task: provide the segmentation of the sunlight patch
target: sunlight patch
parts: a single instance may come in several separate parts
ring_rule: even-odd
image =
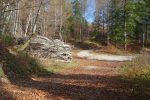
[[[88,70],[95,70],[99,68],[96,66],[85,66],[81,69]]]

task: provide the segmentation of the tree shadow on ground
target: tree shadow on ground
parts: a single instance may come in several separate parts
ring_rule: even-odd
[[[0,100],[15,100],[15,98],[14,98],[12,93],[9,92],[2,87],[3,86],[1,82],[0,84]]]
[[[146,90],[149,88],[150,90],[149,84],[145,84],[145,87],[140,87],[143,86],[131,80],[123,80],[118,77],[112,76],[108,76],[90,75],[86,75],[82,74],[78,75],[74,74],[68,75],[56,74],[52,74],[54,75],[50,75],[45,81],[45,78],[41,77],[40,76],[41,80],[30,80],[26,81],[22,80],[17,81],[13,80],[12,83],[20,87],[30,88],[32,89],[36,89],[48,92],[49,94],[48,98],[49,97],[50,99],[50,95],[59,96],[59,97],[68,98],[75,100],[148,100],[150,97],[150,95],[147,93],[150,91]]]
[[[14,77],[18,77],[29,78],[29,80],[31,76],[44,73],[45,74],[51,74],[53,73],[49,72],[42,67],[37,61],[38,60],[36,60],[28,55],[28,54],[24,52],[10,51],[6,45],[0,42],[0,60],[3,65],[2,68],[4,72],[4,73],[10,80],[14,78]],[[12,53],[10,52],[14,52],[14,54]]]
[[[11,54],[8,50],[1,45],[0,44],[0,48],[4,48],[0,50],[0,58],[3,63],[4,61],[4,64],[3,69],[5,74],[12,84],[13,84],[21,88],[27,88],[31,89],[40,90],[48,93],[47,96],[50,99],[52,94],[54,97],[58,97],[67,98],[75,100],[148,100],[150,97],[149,91],[150,85],[146,82],[142,81],[139,85],[139,82],[135,82],[134,80],[128,80],[119,78],[121,77],[115,76],[107,76],[79,74],[70,74],[66,75],[62,74],[52,74],[39,67],[36,66],[38,65],[31,60],[31,62],[27,62],[23,59],[18,56],[15,56]],[[38,69],[42,70],[42,72],[46,73],[46,76],[40,76],[36,79],[32,79],[32,75],[33,73],[37,73]],[[7,94],[11,96],[10,92]],[[17,76],[17,78],[15,77],[13,76]]]

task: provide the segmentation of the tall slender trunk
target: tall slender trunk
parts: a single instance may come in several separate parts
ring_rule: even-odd
[[[57,21],[56,15],[57,17],[56,8],[55,6],[54,10],[55,8],[55,13],[54,26],[54,33],[56,36],[56,25],[57,27],[56,23],[57,24],[56,20]]]
[[[110,42],[109,39],[110,38],[109,35],[110,30],[109,23],[108,21],[107,23],[107,45],[111,44],[108,42]],[[109,20],[110,15],[109,14],[109,4],[107,2],[107,20]]]
[[[38,9],[37,14],[35,18],[34,24],[33,25],[32,34],[31,34],[26,42],[18,48],[18,51],[22,51],[29,45],[30,41],[34,35],[36,35],[35,31],[36,32],[37,25],[37,21],[40,13],[41,7],[43,2],[41,2]]]
[[[125,41],[124,45],[124,49],[127,50],[127,35],[126,28],[127,24],[126,19],[126,0],[124,0],[124,43]]]
[[[37,12],[37,16],[36,14],[33,26],[32,34],[35,34],[36,31],[38,18],[40,13],[42,4],[44,2],[41,2],[39,6],[39,8]]]
[[[142,43],[142,46],[144,49],[145,45],[145,32],[144,32],[142,37],[143,37],[142,41],[143,39]]]
[[[2,30],[2,34],[6,33],[5,32],[6,26],[7,23],[8,25],[11,15],[11,11],[10,13],[4,13],[4,16],[3,14],[4,20],[4,25]],[[9,8],[9,2],[6,6],[5,10],[4,8],[4,12],[5,12],[6,9],[6,12]],[[9,15],[8,16],[8,14],[9,14]]]
[[[60,9],[61,13],[60,11],[61,15],[60,18],[60,22],[59,35],[60,39],[63,41],[62,33],[62,29],[63,19],[63,3],[62,5],[63,1],[61,0],[61,4],[59,5],[61,5]]]
[[[142,42],[142,46],[144,49],[145,46],[147,34],[147,23],[146,25],[147,22],[145,20],[143,27],[144,33],[143,31]]]
[[[16,21],[15,24],[16,22],[15,27],[15,31],[14,29],[15,32],[15,36],[18,30],[19,17],[19,10],[16,10]],[[17,9],[19,9],[19,1],[17,4]]]
[[[24,32],[26,38],[27,35],[29,26],[29,24],[31,19],[31,15],[32,11],[30,8],[29,16],[28,16],[26,25],[25,30],[25,34]]]
[[[81,43],[82,40],[82,19],[83,21],[82,17],[82,15],[80,21],[81,21],[80,28],[80,36],[79,39]]]
[[[102,21],[102,39],[101,39],[104,44],[105,42],[105,28],[104,24],[105,26],[104,17],[104,12],[103,10]]]
[[[146,47],[148,43],[148,31],[147,27],[148,29],[147,20],[146,18],[145,28],[146,40]]]
[[[45,13],[43,15],[43,34],[41,35],[45,36],[46,32],[45,31],[46,24]]]

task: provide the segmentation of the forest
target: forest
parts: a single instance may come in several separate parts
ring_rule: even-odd
[[[150,96],[150,17],[150,0],[0,0],[0,100],[23,100],[21,99],[30,100],[149,100]]]

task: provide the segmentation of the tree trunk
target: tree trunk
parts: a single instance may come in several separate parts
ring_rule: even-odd
[[[62,2],[63,4],[62,0],[61,1],[60,7],[61,5],[60,9],[61,13],[60,20],[60,26],[59,33],[60,41],[61,39],[63,42],[62,31],[63,17],[63,7]]]
[[[124,2],[124,43],[125,41],[124,45],[124,49],[127,50],[127,38],[126,25],[127,27],[126,18],[126,0]]]
[[[28,45],[29,45],[30,41],[32,38],[33,37],[36,35],[35,30],[36,32],[37,24],[37,20],[39,16],[40,10],[41,10],[42,2],[41,3],[37,12],[37,13],[34,24],[33,23],[34,26],[33,27],[32,34],[30,35],[28,40],[22,45],[18,48],[18,51],[24,51],[25,47],[26,49]]]

